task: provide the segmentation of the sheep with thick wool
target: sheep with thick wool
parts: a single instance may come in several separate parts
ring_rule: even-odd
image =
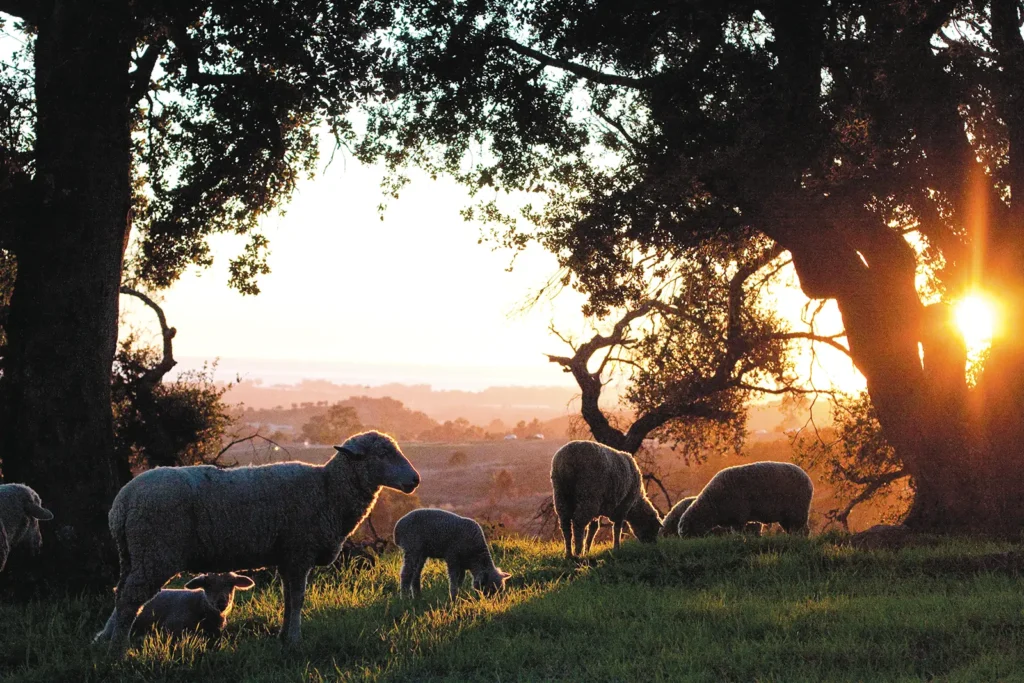
[[[493,595],[504,588],[505,580],[512,576],[495,566],[482,528],[475,520],[441,509],[424,508],[411,511],[400,519],[394,527],[394,543],[403,550],[403,562],[400,574],[402,592],[409,590],[413,598],[418,598],[421,591],[421,574],[427,558],[443,559],[447,564],[450,598],[454,601],[467,570],[472,574],[473,588],[488,596]]]
[[[2,484],[0,488],[0,572],[5,567],[7,558],[13,547],[21,545],[27,546],[32,553],[38,553],[42,545],[42,539],[39,522],[53,519],[53,513],[42,507],[40,496],[29,486],[22,484]]]
[[[560,448],[553,457],[551,475],[555,511],[559,519],[567,559],[583,556],[588,552],[599,527],[598,516],[608,517],[613,522],[613,546],[618,549],[623,524],[628,523],[634,534],[641,542],[655,542],[661,527],[661,519],[657,510],[646,496],[640,471],[633,457],[628,453],[591,441],[572,441]]]
[[[679,519],[678,532],[681,537],[706,535],[715,527],[729,527],[742,530],[748,522],[779,523],[786,532],[807,534],[810,504],[813,494],[813,485],[808,475],[799,467],[790,463],[765,461],[724,468],[713,477]]]
[[[203,574],[195,577],[186,583],[183,589],[162,589],[150,600],[143,605],[131,628],[132,634],[144,634],[153,628],[177,638],[189,632],[197,632],[209,638],[219,637],[227,624],[227,616],[233,608],[235,590],[249,591],[255,584],[251,578],[231,572]],[[111,615],[104,630],[113,629],[116,619],[116,610]]]
[[[663,537],[673,537],[678,535],[678,524],[679,520],[683,514],[696,499],[696,496],[689,496],[680,500],[672,507],[663,520],[659,535]]]
[[[168,467],[146,471],[125,485],[115,498],[107,520],[120,558],[120,578],[117,586],[112,628],[99,632],[97,640],[110,639],[113,649],[123,650],[140,607],[181,571],[218,572],[276,566],[284,587],[284,618],[280,636],[289,645],[300,641],[301,617],[308,575],[313,565],[328,565],[337,558],[343,542],[371,511],[382,486],[410,493],[419,485],[419,475],[391,437],[371,430],[348,439],[324,466],[295,462],[225,469],[208,466]]]

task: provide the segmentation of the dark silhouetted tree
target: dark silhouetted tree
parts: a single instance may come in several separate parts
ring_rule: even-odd
[[[209,265],[208,235],[222,232],[250,235],[248,244],[230,266],[232,284],[243,292],[256,293],[255,277],[267,271],[264,258],[267,242],[256,221],[288,199],[300,177],[311,172],[319,150],[314,130],[322,126],[343,141],[350,133],[345,117],[351,104],[376,90],[369,71],[379,50],[372,35],[391,14],[370,3],[323,0],[228,2],[200,0],[167,3],[154,0],[71,0],[59,2],[0,0],[0,20],[7,31],[17,30],[27,46],[20,54],[0,62],[0,252],[17,263],[12,297],[4,309],[3,375],[0,379],[0,456],[6,477],[35,486],[65,528],[62,542],[43,546],[70,578],[90,573],[79,560],[109,542],[105,516],[120,479],[114,452],[110,373],[116,348],[119,288],[123,279],[160,288],[171,284],[189,264]]]
[[[397,2],[405,18],[388,37],[393,62],[387,98],[371,114],[363,157],[385,159],[396,169],[413,164],[453,176],[475,190],[544,192],[545,202],[513,217],[487,201],[467,214],[496,221],[498,235],[515,247],[535,238],[557,255],[570,285],[589,293],[596,312],[629,302],[642,278],[643,256],[653,249],[684,251],[722,239],[738,243],[760,234],[789,252],[805,295],[838,303],[853,360],[865,377],[878,422],[914,485],[915,497],[905,522],[914,529],[951,531],[981,528],[1015,534],[1024,524],[1024,333],[1024,38],[1021,0],[867,2],[845,1],[633,3],[553,1],[528,5],[476,0],[469,2]],[[967,385],[964,343],[951,321],[949,303],[973,286],[985,287],[1004,301],[1006,335],[996,342],[973,387]]]

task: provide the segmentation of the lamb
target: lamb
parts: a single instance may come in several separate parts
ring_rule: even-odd
[[[697,497],[695,496],[689,496],[680,500],[673,506],[664,519],[660,530],[659,535],[663,537],[678,536],[678,523],[681,516]]]
[[[143,605],[131,628],[132,634],[143,633],[155,628],[177,638],[188,632],[200,632],[208,638],[218,638],[226,626],[227,617],[233,606],[235,590],[250,590],[255,584],[251,578],[230,572],[202,574],[185,583],[184,589],[164,589],[159,591],[156,596]],[[116,619],[116,610],[108,620],[105,630],[113,629]]]
[[[713,527],[720,526],[741,529],[749,522],[778,523],[789,533],[799,532],[806,535],[810,504],[813,493],[813,485],[807,474],[799,467],[789,463],[765,461],[725,468],[713,477],[681,517],[678,524],[679,536],[696,536],[708,534]]]
[[[476,521],[441,509],[424,508],[411,511],[400,519],[394,527],[394,541],[403,551],[403,563],[400,574],[402,592],[409,590],[413,598],[418,598],[421,591],[421,574],[427,558],[444,559],[448,570],[450,599],[454,600],[467,570],[472,574],[472,587],[487,596],[493,595],[504,588],[505,580],[512,576],[494,565],[482,528]]]
[[[630,454],[591,441],[572,441],[560,448],[553,456],[551,474],[555,511],[558,516],[565,545],[566,559],[584,556],[589,550],[599,527],[598,516],[606,516],[613,522],[613,546],[618,549],[623,524],[627,523],[641,542],[655,542],[661,527],[661,519],[657,510],[646,496],[639,468]]]
[[[22,484],[2,484],[0,488],[0,572],[5,567],[7,558],[12,548],[19,545],[27,546],[32,553],[38,553],[42,545],[42,538],[38,522],[53,520],[53,513],[42,507],[40,496],[29,486]]]
[[[112,627],[97,634],[96,641],[109,640],[112,650],[124,652],[128,634],[141,606],[181,571],[213,572],[276,566],[282,578],[284,593],[284,617],[280,637],[291,646],[301,638],[301,615],[308,575],[313,566],[333,563],[347,537],[371,511],[382,486],[410,493],[419,485],[420,476],[391,437],[372,430],[349,438],[324,466],[291,462],[223,470],[212,466],[166,467],[146,471],[125,485],[116,496],[107,519],[120,559],[120,578],[117,586]]]

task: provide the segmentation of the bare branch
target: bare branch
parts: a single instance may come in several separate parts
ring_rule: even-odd
[[[635,78],[613,74],[608,74],[570,61],[552,57],[505,37],[497,39],[497,44],[508,48],[516,53],[533,59],[542,65],[555,67],[581,78],[606,85],[620,86],[635,89],[640,89],[651,87],[655,82],[655,78]]]
[[[868,485],[841,510],[834,515],[833,519],[843,526],[844,530],[849,530],[848,523],[848,519],[853,509],[858,505],[869,499],[878,491],[888,485],[898,480],[909,476],[909,473],[902,469],[872,479]]]
[[[851,357],[851,352],[847,347],[837,342],[836,339],[846,337],[845,332],[829,336],[819,335],[807,332],[789,332],[785,333],[779,333],[770,335],[767,339],[772,340],[806,339],[815,342],[823,343]]]
[[[153,310],[156,314],[160,325],[163,342],[162,359],[157,365],[150,369],[140,378],[141,382],[152,387],[159,383],[163,378],[177,363],[173,356],[172,341],[176,334],[176,329],[168,326],[163,310],[156,302],[146,295],[130,287],[122,286],[119,293],[136,297]]]
[[[247,436],[234,439],[224,446],[210,462],[220,466],[219,459],[233,447],[239,444],[246,443],[251,443],[258,439],[262,440],[278,448],[290,457],[292,456],[289,451],[275,441],[261,434],[258,431]]]

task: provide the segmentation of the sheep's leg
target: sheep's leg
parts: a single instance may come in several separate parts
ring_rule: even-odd
[[[465,573],[465,567],[455,561],[449,561],[447,564],[449,583],[449,587],[450,599],[454,601],[464,579]]]
[[[304,602],[309,568],[282,570],[282,580],[284,588],[284,620],[280,636],[287,645],[296,645],[301,640],[301,612]]]
[[[400,576],[401,576],[401,590],[403,594],[408,590],[414,599],[419,598],[421,591],[421,578],[422,572],[425,562],[425,558],[406,554],[403,560]]]
[[[584,554],[589,553],[592,547],[593,541],[600,528],[600,519],[594,519],[589,525],[585,543]]]
[[[560,524],[565,546],[565,557],[571,560],[574,556],[572,550],[572,540],[573,536],[572,527],[572,519],[567,516],[560,519]]]
[[[620,543],[620,539],[624,523],[624,520],[613,520],[613,548],[618,550]]]
[[[590,520],[581,520],[578,516],[573,522],[573,536],[574,546],[577,556],[581,557],[586,554],[586,550],[585,543],[588,526]]]
[[[110,636],[112,650],[118,652],[124,652],[127,648],[130,631],[139,611],[143,604],[153,597],[174,574],[161,575],[157,578],[144,576],[140,573],[132,572],[120,582],[117,590],[114,611],[108,621],[112,620],[113,624]]]

